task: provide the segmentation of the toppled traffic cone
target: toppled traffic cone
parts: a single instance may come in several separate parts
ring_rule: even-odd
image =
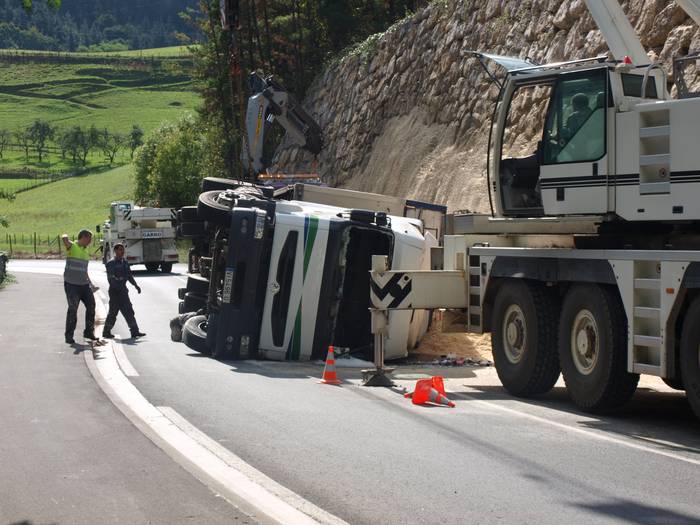
[[[334,350],[332,344],[328,348],[328,352],[322,379],[321,379],[320,383],[337,385],[342,383],[337,376],[336,372],[334,354]]]
[[[446,396],[444,388],[443,378],[439,376],[435,376],[430,379],[425,379],[417,381],[415,389],[412,394],[405,394],[405,397],[411,397],[413,404],[420,405],[424,404],[428,402],[451,407],[455,407],[455,404],[449,400]]]
[[[446,395],[443,378],[442,376],[433,376],[429,379],[424,379],[417,381],[415,390],[419,390],[419,385],[425,384],[426,382],[430,384],[430,386],[436,390],[445,397]],[[408,393],[404,394],[404,398],[412,398],[415,393]],[[420,388],[426,388],[421,386]]]

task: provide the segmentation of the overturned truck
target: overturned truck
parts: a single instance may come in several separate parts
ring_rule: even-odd
[[[385,254],[392,262],[392,267],[415,270],[430,269],[430,248],[437,245],[445,209],[440,206],[379,195],[329,188],[315,188],[300,184],[280,190],[224,179],[206,178],[196,206],[184,207],[179,211],[179,234],[193,240],[187,286],[179,290],[183,342],[194,350],[221,359],[243,359],[304,360],[322,358],[331,343],[337,350],[360,353],[369,359],[373,353],[369,308],[369,273],[372,254]],[[429,319],[428,311],[397,312],[390,315],[385,350],[387,359],[405,357],[427,330]]]

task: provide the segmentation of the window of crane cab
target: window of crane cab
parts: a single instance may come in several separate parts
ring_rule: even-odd
[[[606,68],[597,69],[560,76],[558,80],[548,113],[543,140],[543,165],[570,163],[591,162],[601,159],[606,154],[606,108],[609,104],[608,93],[608,77]]]
[[[625,73],[620,74],[623,91],[624,96],[643,98],[641,96],[643,80],[643,75]],[[644,98],[658,99],[655,77],[650,75],[648,78],[646,88],[646,95]]]

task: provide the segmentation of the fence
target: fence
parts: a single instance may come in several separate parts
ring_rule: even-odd
[[[65,249],[60,234],[55,235],[39,234],[36,231],[31,233],[5,233],[4,237],[0,237],[0,246],[3,250],[7,251],[10,256],[17,255],[28,255],[38,259],[41,256],[55,256],[60,257],[65,255]],[[102,242],[102,237],[94,233],[91,244],[93,255],[97,254]],[[75,241],[74,236],[71,240]]]

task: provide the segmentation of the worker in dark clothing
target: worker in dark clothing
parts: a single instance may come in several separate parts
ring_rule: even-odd
[[[116,321],[117,314],[121,312],[124,317],[131,332],[131,338],[137,338],[147,335],[140,331],[136,321],[133,308],[128,294],[128,290],[126,285],[127,281],[133,285],[140,295],[141,291],[130,270],[129,265],[124,258],[124,246],[120,243],[116,243],[113,248],[115,257],[106,264],[106,270],[109,283],[109,309],[103,331],[103,338],[115,338],[111,331]]]

